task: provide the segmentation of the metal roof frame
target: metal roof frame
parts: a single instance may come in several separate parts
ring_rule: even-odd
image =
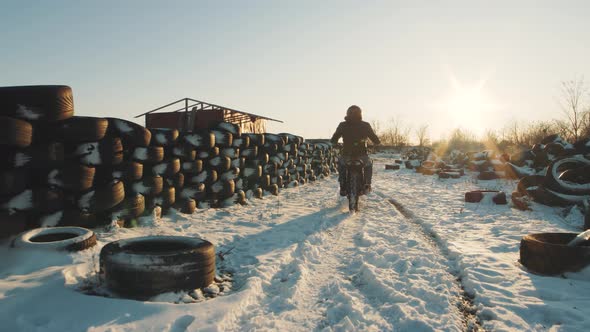
[[[242,115],[247,116],[251,119],[253,118],[273,121],[283,123],[283,121],[271,118],[226,107],[202,101],[197,100],[190,98],[183,98],[176,101],[157,108],[144,113],[138,115],[133,118],[137,118],[169,107],[184,101],[185,105],[184,107],[177,109],[171,112],[178,112],[183,111],[187,112],[191,111],[196,107],[196,111],[229,111],[232,116],[235,112]],[[193,104],[189,105],[189,100]]]

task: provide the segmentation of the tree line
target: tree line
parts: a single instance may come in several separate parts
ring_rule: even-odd
[[[560,110],[559,117],[551,120],[530,122],[512,122],[498,130],[488,129],[482,137],[478,137],[467,129],[455,128],[447,137],[434,141],[429,137],[427,124],[423,124],[413,128],[398,118],[392,118],[384,124],[377,121],[372,121],[372,125],[383,145],[399,148],[410,146],[427,146],[439,150],[445,150],[449,151],[456,149],[467,151],[472,150],[493,149],[503,152],[511,152],[516,149],[528,147],[540,142],[544,138],[553,134],[558,134],[568,142],[573,143],[582,139],[590,138],[590,90],[583,77],[561,82],[561,87],[559,103]]]

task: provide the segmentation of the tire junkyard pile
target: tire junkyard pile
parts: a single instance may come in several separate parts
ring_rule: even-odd
[[[337,157],[329,143],[306,143],[302,137],[290,134],[261,134],[241,133],[240,128],[230,123],[221,122],[206,130],[180,133],[177,129],[148,129],[123,119],[74,116],[72,88],[65,86],[0,87],[0,148],[3,157],[0,161],[0,239],[39,226],[78,226],[90,228],[110,223],[115,219],[131,225],[138,216],[151,213],[157,205],[165,212],[173,206],[185,213],[192,213],[197,206],[225,207],[238,203],[244,204],[251,197],[261,198],[265,193],[278,194],[281,188],[304,184],[335,172]]]
[[[588,204],[590,197],[590,140],[586,139],[570,144],[557,135],[551,135],[529,149],[524,149],[511,155],[505,154],[498,155],[492,151],[485,151],[474,153],[465,153],[453,150],[444,161],[440,158],[426,150],[413,149],[406,153],[406,168],[412,168],[425,175],[437,174],[441,178],[456,178],[464,175],[464,169],[476,172],[478,180],[509,179],[519,180],[516,190],[512,193],[511,198],[514,206],[520,209],[528,209],[531,200],[544,205],[561,207],[579,205],[588,215],[590,211]],[[590,223],[587,216],[584,228],[590,228]]]

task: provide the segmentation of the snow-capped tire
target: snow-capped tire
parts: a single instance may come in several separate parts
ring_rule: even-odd
[[[132,159],[139,162],[148,163],[156,163],[161,162],[164,158],[164,148],[161,146],[151,146],[147,147],[138,147],[134,149],[132,155]]]
[[[123,219],[136,218],[140,216],[144,213],[146,205],[144,196],[140,194],[136,194],[134,195],[127,195],[122,202],[112,209],[113,211],[111,214],[112,217],[118,219]]]
[[[26,148],[22,148],[0,145],[0,155],[3,156],[0,160],[0,169],[27,168],[45,168],[52,167],[63,164],[64,158],[64,147],[62,143],[55,142],[45,143],[46,144],[41,143],[32,145]]]
[[[13,247],[18,248],[45,250],[81,251],[92,247],[96,245],[96,235],[91,230],[80,227],[51,227],[49,228],[39,228],[28,231],[18,236],[13,242]]]
[[[180,208],[180,212],[186,214],[192,214],[195,212],[196,208],[196,202],[195,200],[191,198],[186,198],[188,199],[182,199],[179,204]]]
[[[108,126],[108,120],[104,118],[80,116],[75,116],[56,124],[52,131],[52,135],[57,138],[65,141],[74,143],[93,142],[102,140],[106,134]]]
[[[216,139],[215,135],[211,132],[207,131],[200,131],[196,132],[191,132],[183,133],[179,140],[189,145],[194,148],[201,149],[206,149],[213,148],[216,143]]]
[[[554,190],[560,193],[576,195],[586,195],[590,194],[590,183],[575,183],[563,180],[560,177],[560,173],[563,172],[563,168],[570,169],[586,166],[590,166],[590,160],[580,156],[576,156],[574,157],[569,157],[556,160],[550,163],[543,184],[548,188]]]
[[[151,166],[151,174],[153,175],[167,177],[171,177],[175,174],[179,172],[181,168],[180,160],[177,158],[173,158],[169,160],[166,160],[162,162]]]
[[[123,160],[124,154],[122,143],[119,138],[106,138],[97,142],[92,142],[80,143],[73,148],[74,150],[69,154],[79,162],[79,163],[92,166],[109,165],[119,165]]]
[[[78,164],[70,164],[65,167],[51,170],[47,173],[43,173],[44,179],[38,181],[40,185],[46,185],[55,186],[69,192],[80,192],[88,190],[93,186],[96,168]]]
[[[123,142],[125,149],[137,147],[146,147],[150,144],[152,133],[146,128],[133,122],[115,118],[106,118],[109,124],[108,127],[108,134],[116,137],[120,137]]]
[[[152,136],[150,144],[156,146],[173,146],[177,140],[179,136],[179,132],[177,129],[169,128],[149,128]]]
[[[72,90],[69,86],[55,85],[47,85],[43,86],[24,86],[0,87],[0,115],[15,117],[28,120],[48,121],[51,122],[63,120],[70,118],[74,115]]]
[[[210,128],[213,128],[228,132],[232,134],[234,138],[239,137],[241,136],[242,132],[241,128],[239,125],[228,122],[220,121],[222,122],[217,122],[210,125]]]
[[[259,147],[264,145],[265,143],[265,138],[264,134],[256,133],[245,133],[241,135],[243,136],[247,136],[248,137],[250,142],[250,146],[255,145]]]
[[[145,176],[142,180],[126,184],[129,190],[128,190],[130,194],[136,194],[138,193],[147,196],[156,195],[162,192],[163,188],[163,178],[160,176]]]
[[[122,181],[118,181],[97,187],[94,187],[94,190],[88,192],[80,195],[77,201],[77,205],[79,209],[91,212],[101,212],[106,211],[114,207],[123,201],[125,197],[124,185]]]
[[[27,147],[32,143],[33,137],[33,126],[26,121],[10,117],[0,116],[0,145],[15,146],[13,147],[23,148]]]
[[[213,244],[205,240],[194,238],[175,236],[148,236],[121,240],[109,243],[102,248],[100,255],[100,275],[109,289],[122,296],[144,300],[158,294],[166,292],[204,288],[213,282],[215,274],[215,252]]]
[[[539,233],[526,235],[521,239],[520,248],[520,263],[532,272],[545,275],[554,275],[566,272],[574,272],[579,270],[590,264],[590,241],[586,241],[583,245],[577,246],[568,246],[566,245],[578,235],[575,233]]]
[[[233,141],[233,137],[232,133],[226,131],[220,130],[211,130],[211,132],[215,137],[215,145],[221,148],[227,148],[232,146]]]
[[[182,162],[181,167],[181,171],[186,174],[194,174],[201,173],[203,170],[203,162],[200,158],[195,160]]]

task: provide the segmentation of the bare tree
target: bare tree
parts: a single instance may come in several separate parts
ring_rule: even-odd
[[[562,93],[560,102],[563,114],[566,116],[566,121],[567,127],[564,128],[563,124],[558,121],[558,126],[567,130],[568,135],[567,136],[574,141],[578,140],[583,129],[588,112],[586,103],[586,99],[589,90],[585,84],[583,76],[580,79],[564,81],[561,84],[561,93]]]
[[[415,132],[418,139],[419,146],[422,147],[429,144],[429,139],[427,136],[428,125],[425,124],[418,127]]]
[[[409,138],[410,128],[405,126],[402,121],[396,118],[392,118],[387,122],[387,127],[382,130],[379,136],[381,141],[383,145],[387,145],[397,147],[401,147],[405,146],[409,144]]]

